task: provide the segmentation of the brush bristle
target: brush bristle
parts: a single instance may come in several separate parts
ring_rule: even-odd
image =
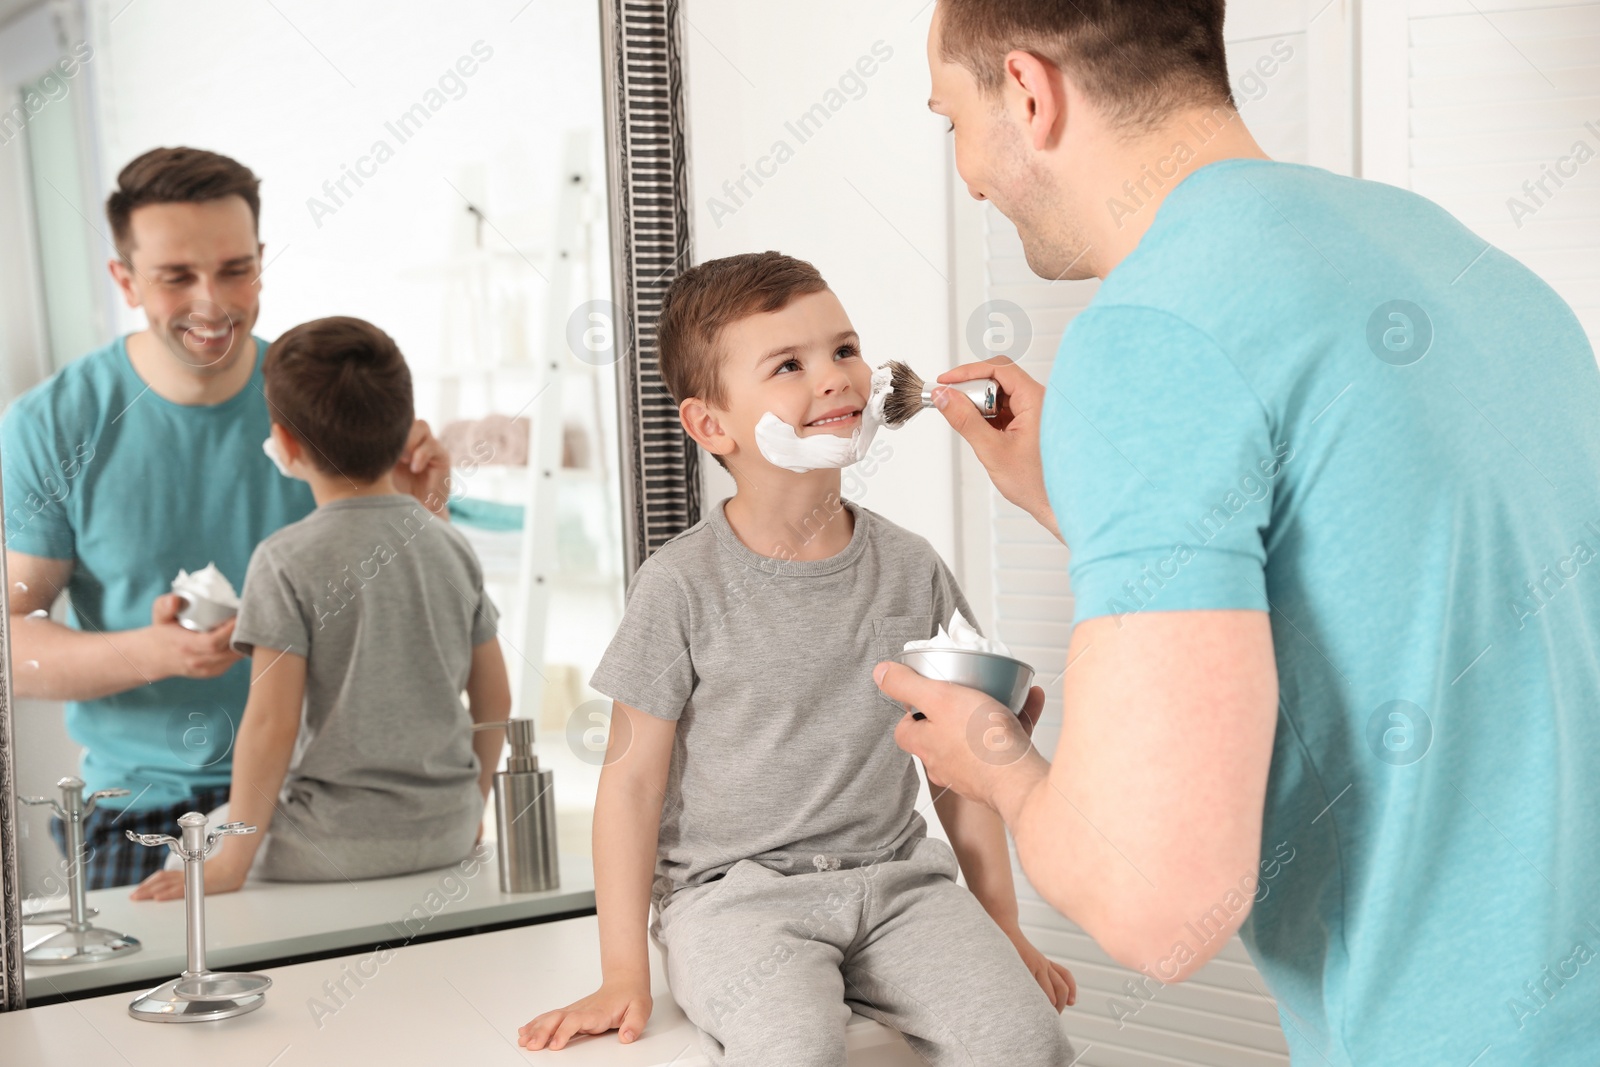
[[[922,394],[925,382],[905,363],[900,361],[890,361],[887,365],[891,372],[891,389],[884,402],[884,423],[891,428],[899,428],[923,409]]]

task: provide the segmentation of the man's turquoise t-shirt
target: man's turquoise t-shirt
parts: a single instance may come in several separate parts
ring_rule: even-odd
[[[1542,280],[1425,199],[1397,188],[1288,164],[1235,159],[1199,169],[1171,192],[1144,238],[1067,330],[1048,387],[1041,446],[1050,500],[1070,549],[1076,621],[1145,611],[1252,609],[1269,612],[1282,694],[1266,803],[1259,888],[1242,936],[1276,997],[1295,1066],[1600,1064],[1600,370],[1575,314]],[[1209,925],[1196,915],[1188,952],[1199,949]]]
[[[176,405],[150,391],[129,360],[123,338],[64,367],[15,402],[0,423],[0,461],[8,550],[75,562],[68,586],[72,626],[90,632],[129,630],[150,625],[153,600],[168,591],[180,568],[195,571],[213,562],[238,590],[242,585],[252,551],[265,536],[311,513],[315,504],[306,483],[281,476],[261,448],[270,431],[260,369],[267,344],[256,339],[256,370],[243,390],[219,405]],[[111,802],[137,809],[181,804],[195,789],[229,784],[233,741],[248,692],[250,665],[242,661],[215,679],[168,678],[102,699],[67,703],[66,722],[70,736],[85,748],[80,772],[88,789],[128,788],[129,800]]]

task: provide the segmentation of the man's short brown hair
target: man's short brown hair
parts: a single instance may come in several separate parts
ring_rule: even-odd
[[[412,379],[403,356],[390,335],[358,317],[330,317],[301,324],[284,333],[269,347],[262,371],[271,420],[282,425],[305,446],[307,457],[320,471],[368,484],[374,482],[398,463],[414,422]]]
[[[1234,106],[1228,75],[1223,33],[1225,0],[940,0],[941,58],[967,68],[987,95],[997,94],[1004,82],[1004,57],[1013,50],[1028,51],[1067,72],[1086,95],[1102,107],[1116,126],[1149,128],[1182,106]]]
[[[250,209],[256,234],[259,238],[259,178],[248,168],[229,157],[201,149],[175,147],[153,149],[131,161],[119,173],[117,187],[108,198],[106,209],[118,253],[124,261],[128,261],[132,246],[130,220],[134,209],[150,204],[206,202],[236,195],[244,199]]]

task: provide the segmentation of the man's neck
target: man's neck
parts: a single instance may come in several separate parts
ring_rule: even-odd
[[[235,396],[246,387],[255,369],[257,352],[255,339],[248,334],[241,334],[218,369],[202,372],[183,364],[150,329],[128,335],[126,345],[130,361],[136,373],[156,395],[173,403],[188,406],[208,406],[222,403]]]
[[[1085,200],[1080,205],[1092,251],[1085,256],[1094,275],[1103,279],[1133,251],[1148,231],[1165,199],[1182,181],[1205,166],[1230,159],[1268,159],[1236,111],[1223,107],[1197,109],[1174,117],[1159,130],[1130,141],[1110,135],[1092,149],[1095,157],[1094,179],[1083,184]]]
[[[392,475],[386,473],[375,481],[367,483],[357,481],[337,475],[325,474],[319,471],[311,475],[307,480],[315,501],[319,507],[339,500],[394,495],[401,495],[394,484]]]
[[[839,554],[848,546],[854,532],[854,517],[840,499],[841,472],[829,469],[773,478],[765,484],[756,484],[747,478],[736,476],[737,494],[727,502],[725,513],[730,526],[743,544],[760,555],[792,561],[823,560]]]

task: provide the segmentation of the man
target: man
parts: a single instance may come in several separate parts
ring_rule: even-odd
[[[950,390],[941,409],[1007,495],[1069,544],[1075,605],[1059,745],[1052,765],[1024,737],[1044,700],[1036,690],[1021,724],[979,694],[884,663],[875,672],[883,691],[927,715],[903,720],[896,735],[938,781],[996,807],[1014,832],[1022,865],[1042,895],[1154,988],[1190,976],[1238,929],[1275,994],[1295,1065],[1593,1064],[1600,1046],[1600,773],[1600,569],[1587,566],[1600,550],[1600,371],[1573,312],[1540,280],[1426,200],[1399,189],[1267,160],[1233,108],[1223,51],[1223,0],[1129,0],[1064,5],[1043,0],[940,0],[929,39],[934,111],[951,119],[962,179],[1016,222],[1033,269],[1043,277],[1105,280],[1065,337],[1047,388],[1008,363],[961,367],[943,381],[996,375],[1009,396],[1009,417],[990,425]]]
[[[262,449],[270,428],[259,368],[267,346],[251,334],[259,312],[263,247],[259,240],[258,178],[233,159],[193,148],[160,148],[126,165],[106,206],[117,253],[109,268],[129,306],[143,308],[149,325],[73,362],[19,399],[0,425],[15,696],[67,701],[67,731],[84,749],[81,772],[87,790],[124,787],[131,795],[102,805],[86,825],[89,889],[136,883],[161,865],[165,854],[128,842],[123,831],[170,832],[180,813],[211,810],[227,799],[232,739],[249,690],[249,665],[231,650],[232,621],[205,633],[192,633],[177,622],[178,598],[167,591],[180,570],[215,566],[237,587],[258,541],[312,511],[314,503],[304,483],[280,475]],[[450,458],[419,420],[396,472],[397,484],[443,515]],[[72,626],[50,621],[48,610],[62,591],[69,593]]]

